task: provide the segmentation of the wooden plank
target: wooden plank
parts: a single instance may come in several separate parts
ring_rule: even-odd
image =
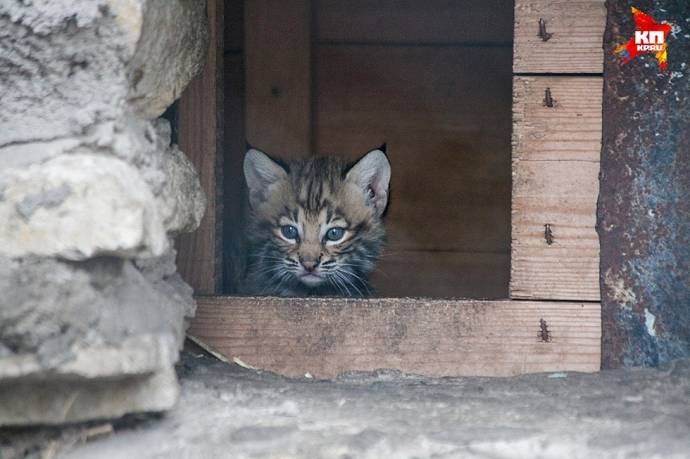
[[[598,371],[600,363],[600,306],[594,303],[499,301],[462,301],[411,299],[370,299],[298,298],[294,299],[235,297],[200,297],[197,314],[188,333],[230,359],[239,359],[249,365],[293,377],[303,377],[307,372],[316,378],[332,378],[345,371],[370,371],[382,368],[394,368],[404,372],[433,376],[510,376],[524,373],[554,371]],[[542,333],[543,322],[549,333]]]
[[[513,19],[512,2],[505,0],[492,0],[477,2],[466,0],[429,0],[422,2],[415,0],[350,0],[345,2],[340,0],[317,0],[318,39],[322,41],[339,42],[407,44],[447,44],[470,43],[511,44],[513,32]]]
[[[179,101],[178,129],[179,145],[196,168],[200,175],[202,187],[207,197],[207,206],[205,214],[198,229],[192,233],[180,235],[176,241],[178,270],[184,279],[200,294],[211,294],[220,292],[221,276],[222,243],[220,237],[222,229],[222,198],[216,194],[222,193],[222,155],[218,154],[222,141],[223,98],[222,87],[223,52],[222,48],[223,2],[219,0],[208,0],[207,5],[210,29],[210,41],[204,70],[186,88]]]
[[[606,17],[605,4],[604,0],[553,1],[549,0],[517,0],[515,4],[514,73],[601,73],[603,69],[603,39]],[[541,18],[545,21],[546,31],[552,36],[545,42],[539,35],[539,22]]]
[[[513,119],[515,126],[513,133],[513,158],[520,160],[554,160],[599,161],[601,150],[602,126],[602,77],[515,77],[513,81]],[[552,107],[548,107],[545,102],[547,90],[551,98]]]
[[[514,82],[514,95],[512,229],[510,298],[591,301],[599,301],[599,243],[595,228],[601,134],[601,93],[602,81],[600,77],[515,77]],[[544,101],[546,88],[549,88],[553,107],[547,107]],[[549,225],[550,243],[547,239],[545,225]]]
[[[381,292],[392,296],[407,295],[465,296],[469,293],[481,293],[480,297],[498,298],[506,294],[505,285],[492,293],[487,289],[508,278],[509,266],[507,257],[493,259],[506,261],[493,272],[487,270],[486,258],[449,255],[453,252],[509,253],[510,240],[510,160],[511,54],[509,50],[498,48],[425,48],[320,46],[317,74],[316,142],[318,153],[344,155],[352,160],[385,141],[392,168],[391,199],[386,218],[389,252],[409,254],[408,264],[423,269],[404,269],[404,260],[379,264]],[[456,275],[459,280],[467,273],[487,272],[486,289],[454,281],[449,271],[457,268]],[[468,71],[467,62],[472,62],[487,72]]]
[[[595,162],[546,160],[542,161],[515,161],[514,172],[510,298],[526,298],[599,301],[599,241],[595,230],[599,164]],[[547,238],[545,225],[549,225],[551,236],[551,244]]]
[[[504,253],[439,251],[397,251],[394,246],[388,246],[371,277],[372,283],[378,296],[387,297],[395,297],[418,296],[438,298],[467,298],[500,299],[508,297],[510,252],[507,248]]]
[[[249,143],[268,152],[284,157],[300,157],[308,154],[311,144],[311,7],[309,0],[252,0],[245,3],[246,109],[246,132]]]

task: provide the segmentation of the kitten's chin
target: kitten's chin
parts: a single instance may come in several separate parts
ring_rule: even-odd
[[[305,285],[309,287],[315,287],[320,285],[324,283],[325,279],[322,277],[318,275],[312,274],[306,274],[299,277],[300,281]]]

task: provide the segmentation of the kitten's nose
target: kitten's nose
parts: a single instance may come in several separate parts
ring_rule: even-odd
[[[306,271],[311,272],[317,267],[319,262],[318,260],[302,259],[301,258],[301,263],[305,269]]]

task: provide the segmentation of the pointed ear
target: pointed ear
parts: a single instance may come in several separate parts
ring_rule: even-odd
[[[246,153],[243,166],[245,178],[249,191],[250,204],[254,208],[262,202],[266,200],[272,189],[276,184],[283,180],[287,179],[287,172],[282,166],[273,160],[264,153],[251,147]]]
[[[347,173],[346,179],[357,185],[365,196],[367,204],[374,207],[377,215],[381,216],[385,210],[388,202],[388,193],[391,174],[391,169],[390,164],[384,152],[380,149],[376,149],[369,152],[356,163],[351,168]]]

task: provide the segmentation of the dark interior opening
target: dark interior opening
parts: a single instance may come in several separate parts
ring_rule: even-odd
[[[224,108],[223,293],[234,294],[246,263],[243,236],[247,196],[241,168],[247,142],[277,156],[294,157],[295,136],[306,135],[285,126],[254,126],[257,120],[299,119],[302,114],[285,113],[280,97],[308,98],[303,105],[307,119],[307,154],[334,154],[352,159],[385,142],[392,167],[391,200],[386,219],[389,244],[371,279],[379,296],[459,297],[496,299],[508,297],[510,260],[511,124],[513,2],[498,0],[481,2],[442,0],[360,0],[344,2],[336,0],[313,0],[310,10],[289,9],[281,18],[248,19],[243,0],[225,1],[224,60]],[[290,93],[292,87],[271,86],[271,74],[261,74],[257,82],[257,73],[245,65],[255,43],[245,38],[247,24],[270,31],[278,28],[287,32],[275,68],[283,80],[295,61],[295,79],[308,79],[306,95]],[[310,39],[291,42],[290,31],[308,20],[310,25]],[[295,56],[285,55],[308,46],[308,72]],[[258,104],[251,91],[270,91],[269,103]]]

